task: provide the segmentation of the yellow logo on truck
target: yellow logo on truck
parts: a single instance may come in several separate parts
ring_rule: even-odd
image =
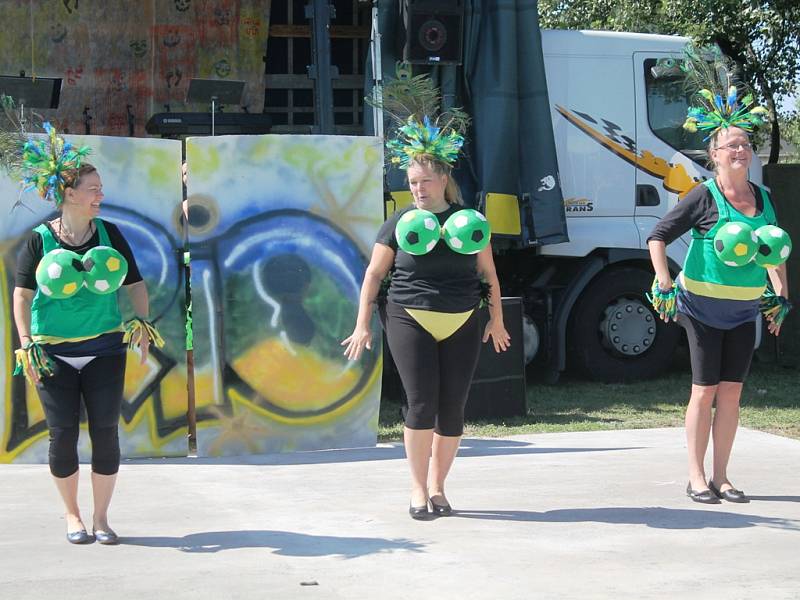
[[[597,123],[591,116],[556,105],[556,110],[570,122],[603,146],[644,172],[662,180],[664,189],[678,194],[681,199],[702,180],[691,176],[687,173],[684,165],[671,163],[647,150],[636,152],[635,143],[628,138],[624,140],[615,139],[609,135],[603,134],[588,123]]]

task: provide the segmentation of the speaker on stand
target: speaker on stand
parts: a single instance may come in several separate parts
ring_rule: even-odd
[[[428,65],[447,64],[460,65],[462,61],[463,26],[464,16],[464,0],[405,0],[404,9],[404,22],[406,30],[406,40],[403,52],[404,61],[413,64],[424,64]]]

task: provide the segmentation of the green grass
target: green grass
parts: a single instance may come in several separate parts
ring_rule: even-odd
[[[584,431],[682,426],[691,383],[688,366],[680,365],[665,376],[651,381],[623,384],[603,384],[564,375],[558,384],[552,386],[529,381],[527,392],[527,416],[466,423],[465,435],[475,437],[496,437],[518,434],[571,431]],[[754,364],[743,390],[740,421],[742,426],[800,439],[800,371],[771,364]],[[402,439],[402,424],[399,405],[384,401],[381,406],[379,436],[382,441]]]

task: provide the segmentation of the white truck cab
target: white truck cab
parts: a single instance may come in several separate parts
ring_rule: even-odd
[[[677,325],[666,326],[656,319],[644,295],[651,285],[653,275],[645,240],[657,221],[693,187],[712,175],[707,166],[705,133],[689,133],[682,128],[691,98],[676,63],[689,39],[670,36],[592,31],[546,31],[541,32],[544,62],[569,241],[523,250],[510,250],[498,256],[503,293],[521,295],[525,300],[528,333],[527,355],[538,354],[556,374],[572,363],[591,377],[603,380],[621,380],[652,376],[667,365],[681,334]],[[667,248],[672,267],[677,271],[684,260],[690,239],[688,234]],[[761,184],[761,164],[754,158],[750,179]],[[540,347],[531,347],[531,340],[543,340]]]

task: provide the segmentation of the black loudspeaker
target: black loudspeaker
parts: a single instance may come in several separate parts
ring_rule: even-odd
[[[527,413],[523,332],[523,310],[522,299],[517,297],[502,298],[503,317],[505,326],[511,338],[511,345],[507,351],[499,353],[495,352],[491,338],[482,348],[465,409],[465,417],[469,420],[517,416],[523,416]],[[489,318],[487,309],[482,309],[480,315],[482,333]]]
[[[464,17],[464,0],[405,0],[405,15],[406,41],[403,53],[404,61],[413,64],[462,64],[463,23]]]

